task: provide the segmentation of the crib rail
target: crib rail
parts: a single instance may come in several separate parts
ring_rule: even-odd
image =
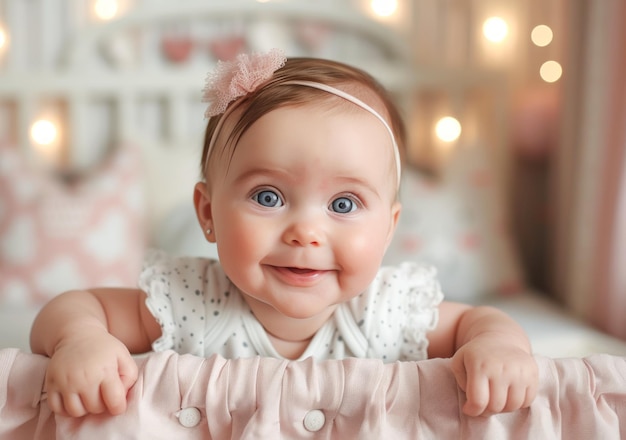
[[[122,140],[133,139],[137,134],[137,123],[143,102],[152,102],[160,108],[161,118],[156,124],[160,144],[187,144],[190,138],[197,139],[197,131],[190,127],[189,121],[194,121],[199,128],[202,112],[197,110],[206,73],[217,60],[208,56],[202,63],[172,64],[146,57],[130,67],[107,57],[106,48],[115,38],[132,33],[157,32],[168,27],[186,27],[191,22],[207,22],[206,27],[221,26],[230,18],[248,24],[254,22],[295,23],[304,19],[345,32],[340,41],[341,50],[334,57],[365,68],[392,89],[405,90],[413,81],[409,51],[403,38],[386,26],[340,3],[280,2],[264,3],[240,0],[213,0],[184,2],[156,1],[141,3],[130,13],[115,20],[87,27],[67,36],[69,43],[61,47],[57,63],[52,62],[40,69],[29,69],[14,56],[8,56],[0,73],[0,116],[13,122],[14,129],[9,135],[11,141],[25,150],[30,149],[29,129],[42,108],[52,102],[57,112],[61,114],[66,162],[77,167],[85,165],[94,154],[93,149],[103,149]],[[94,139],[93,132],[97,117],[89,109],[95,105],[104,108],[109,120],[107,129],[98,130],[109,139]],[[11,21],[19,23],[21,8],[8,7],[6,26],[12,30]],[[155,49],[155,43],[146,38],[138,53]],[[40,13],[54,13],[46,6]],[[288,55],[315,55],[311,53],[296,53]]]

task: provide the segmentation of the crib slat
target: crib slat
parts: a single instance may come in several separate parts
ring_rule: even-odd
[[[60,24],[58,15],[61,10],[61,6],[58,0],[47,0],[39,3],[38,17],[39,35],[38,47],[40,45],[39,53],[41,66],[47,70],[52,68],[54,63],[56,49],[59,46],[58,41],[61,34]]]
[[[115,142],[124,142],[134,138],[134,124],[136,123],[137,109],[137,98],[132,96],[129,94],[124,94],[119,96],[115,103],[114,108],[115,115],[114,118],[114,124],[117,129],[116,132],[116,138],[112,140]]]
[[[24,155],[32,155],[32,150],[29,135],[29,131],[31,122],[35,113],[36,101],[32,93],[23,93],[20,98],[17,104],[17,115],[16,119],[17,123],[17,144],[23,151]]]
[[[67,106],[67,119],[65,125],[68,135],[64,137],[65,143],[67,163],[63,165],[67,165],[80,167],[88,162],[92,150],[87,142],[87,137],[85,131],[89,126],[88,122],[87,113],[88,109],[84,99],[84,95],[77,93],[73,93],[68,97]]]
[[[186,103],[186,95],[176,94],[169,94],[167,101],[167,114],[166,118],[167,122],[167,135],[170,141],[177,143],[181,142],[189,136],[188,121],[189,115],[187,114],[188,110]]]

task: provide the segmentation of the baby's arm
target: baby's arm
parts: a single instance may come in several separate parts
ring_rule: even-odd
[[[467,401],[463,408],[465,414],[473,416],[511,411],[530,406],[536,394],[538,385],[538,367],[531,353],[530,343],[523,329],[512,319],[502,312],[492,307],[471,307],[455,303],[443,302],[440,307],[438,327],[429,334],[429,357],[452,357],[452,368],[460,388],[466,392]]]
[[[139,353],[149,351],[152,342],[160,335],[160,327],[145,306],[145,293],[135,289],[96,289],[89,291],[71,291],[55,297],[41,310],[33,325],[30,338],[32,352],[50,356],[45,382],[48,404],[53,412],[78,417],[90,413],[98,414],[107,411],[112,414],[123,413],[126,408],[126,393],[137,379],[137,366],[130,353]]]

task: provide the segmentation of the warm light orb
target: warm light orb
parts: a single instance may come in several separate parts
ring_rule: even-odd
[[[440,119],[437,123],[435,129],[437,137],[441,140],[445,142],[452,142],[459,138],[461,131],[461,125],[459,121],[452,117],[448,116]]]
[[[5,29],[4,26],[0,25],[0,55],[3,55],[2,54],[9,45],[9,35]]]
[[[119,5],[117,0],[96,0],[94,7],[94,11],[97,17],[102,20],[109,20],[113,18],[118,14],[119,10]]]
[[[37,145],[42,146],[48,146],[52,144],[56,141],[58,136],[58,132],[57,128],[54,123],[48,120],[44,119],[40,119],[32,124],[30,132],[31,138]]]
[[[374,13],[382,17],[386,17],[390,16],[396,12],[398,4],[397,0],[371,0],[371,8]]]
[[[6,46],[7,42],[7,35],[3,28],[1,26],[0,28],[0,50],[1,50]]]
[[[544,47],[548,45],[552,42],[553,37],[553,33],[550,27],[543,25],[538,25],[532,30],[531,35],[531,40],[536,46],[540,47]]]
[[[493,17],[486,19],[483,25],[483,35],[490,41],[496,43],[503,41],[506,37],[508,33],[508,27],[507,22],[503,19],[499,17]]]
[[[546,82],[551,83],[555,82],[561,78],[562,72],[562,68],[560,64],[556,61],[550,60],[543,63],[540,69],[540,75],[542,79]]]

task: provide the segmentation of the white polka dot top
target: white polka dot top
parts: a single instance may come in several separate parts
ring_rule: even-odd
[[[263,327],[256,319],[236,286],[231,283],[216,260],[193,257],[189,258],[170,257],[160,251],[148,254],[138,285],[147,293],[146,306],[161,325],[163,335],[152,344],[155,351],[171,350],[202,356],[218,354],[228,359],[261,356],[282,358],[272,345]],[[443,298],[434,268],[405,262],[400,267],[382,267],[368,289],[350,301],[339,306],[330,320],[316,334],[300,359],[312,357],[319,360],[352,357],[381,359],[386,362],[427,359],[428,342],[425,334],[436,327],[438,319],[438,306]]]

